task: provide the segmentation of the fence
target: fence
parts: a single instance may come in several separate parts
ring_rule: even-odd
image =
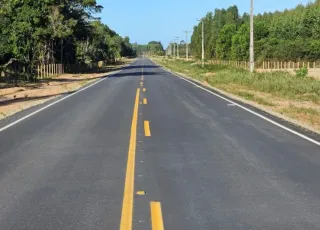
[[[26,64],[16,63],[14,62],[9,65],[4,67],[0,67],[0,82],[4,82],[8,84],[14,83],[17,85],[20,81],[27,82],[36,81],[38,80],[51,78],[66,73],[74,73],[78,74],[94,70],[98,68],[102,68],[105,64],[102,60],[100,62],[88,64],[49,64],[33,66]]]
[[[320,62],[306,62],[280,61],[256,61],[255,63],[255,67],[256,69],[269,70],[290,70],[298,69],[304,67],[305,67],[309,69],[315,69],[320,68]],[[210,60],[209,63],[213,64],[226,65],[238,68],[242,68],[249,69],[250,65],[250,63],[246,61],[235,61],[215,60]]]

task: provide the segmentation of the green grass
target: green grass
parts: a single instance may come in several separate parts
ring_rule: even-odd
[[[208,77],[209,84],[216,86],[220,84],[234,84],[244,86],[248,89],[268,93],[288,99],[294,99],[309,100],[320,104],[320,81],[309,77],[302,78],[294,76],[288,73],[284,72],[255,73],[251,74],[247,70],[234,68],[226,66],[208,64],[202,69],[200,64],[194,64],[181,60],[169,60],[161,59],[163,60],[158,60],[159,64],[176,72],[184,73],[193,78],[202,81],[206,80],[204,73],[213,72],[217,75]]]

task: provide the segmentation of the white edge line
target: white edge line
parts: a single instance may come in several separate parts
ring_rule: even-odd
[[[246,111],[259,117],[273,124],[274,125],[279,127],[287,131],[313,143],[319,146],[320,146],[320,142],[317,141],[305,135],[300,133],[281,124],[258,113],[239,104],[231,100],[226,98],[207,89],[175,73],[167,70],[161,66],[159,65],[157,66],[161,67],[164,70],[180,78],[181,79],[186,81],[189,82],[189,83],[197,86],[203,90],[208,92],[230,103],[232,103]]]
[[[103,78],[85,87],[80,89],[75,92],[60,99],[41,108],[15,121],[1,128],[0,127],[0,132],[1,132],[15,125],[32,116],[54,105],[62,101],[66,100],[66,99],[75,95],[97,84],[111,76],[112,76],[124,70],[125,69],[122,69],[112,74],[108,75],[108,77]],[[137,60],[127,66],[126,67],[133,65]]]

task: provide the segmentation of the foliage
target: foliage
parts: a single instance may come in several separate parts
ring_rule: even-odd
[[[296,8],[279,12],[259,14],[255,16],[254,20],[255,58],[259,60],[272,60],[295,61],[303,60],[314,61],[320,59],[320,0],[304,5],[298,5]],[[246,12],[240,17],[237,6],[232,6],[227,9],[215,9],[214,13],[210,12],[206,15],[198,25],[194,27],[193,33],[191,38],[192,52],[196,58],[201,58],[201,44],[202,22],[204,22],[205,40],[205,58],[212,58],[242,60],[248,60],[249,52],[249,16]]]
[[[137,54],[140,55],[150,55],[163,56],[165,53],[162,43],[157,41],[150,41],[148,44],[144,45],[142,45],[134,44],[134,49],[135,49]]]
[[[301,68],[296,70],[295,73],[296,71],[296,76],[299,77],[306,77],[308,75],[308,71],[307,67],[303,67]]]
[[[84,62],[89,63],[95,61],[112,59],[124,56],[133,55],[134,52],[128,38],[122,38],[117,34],[99,21],[93,15],[101,11],[102,7],[96,3],[96,0],[65,0],[61,1],[51,0],[42,1],[26,0],[0,0],[1,7],[0,12],[0,65],[6,63],[11,59],[16,59],[25,63],[33,65],[40,63],[71,63]]]

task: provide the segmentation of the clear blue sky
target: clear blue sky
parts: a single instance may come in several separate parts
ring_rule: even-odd
[[[196,19],[205,16],[207,12],[212,11],[216,8],[226,8],[232,5],[237,5],[241,15],[245,12],[249,12],[250,4],[250,0],[157,0],[97,0],[98,4],[104,6],[104,10],[100,16],[103,22],[122,36],[129,36],[132,43],[137,42],[140,44],[146,44],[152,40],[161,41],[165,48],[170,41],[177,36],[181,38],[180,40],[185,40],[184,30],[192,31],[193,26],[197,24]],[[259,13],[293,8],[300,3],[307,4],[310,0],[255,0],[255,13]]]

